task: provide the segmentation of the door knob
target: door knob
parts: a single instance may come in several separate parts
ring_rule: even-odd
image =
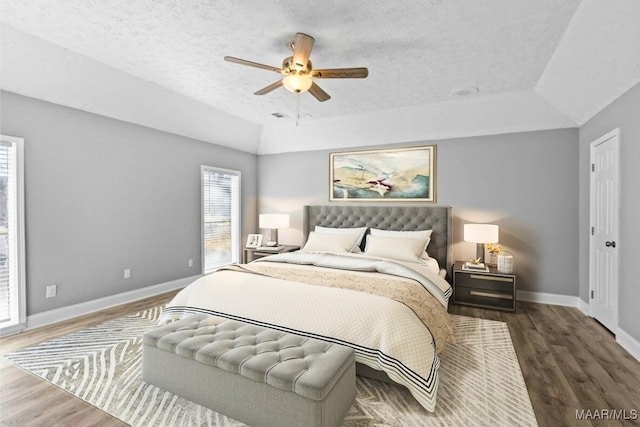
[[[614,241],[606,241],[605,244],[606,247],[610,247],[615,248],[616,246],[616,242]]]

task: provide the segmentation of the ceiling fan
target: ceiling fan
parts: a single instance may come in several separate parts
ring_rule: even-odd
[[[328,101],[331,97],[314,82],[312,78],[366,78],[368,74],[368,69],[364,67],[356,68],[322,69],[313,70],[309,57],[315,41],[313,37],[303,33],[297,33],[294,41],[288,43],[293,52],[292,56],[285,58],[281,68],[266,65],[229,56],[224,57],[225,61],[273,71],[285,75],[282,79],[253,93],[257,95],[264,95],[282,86],[294,93],[302,93],[308,91],[320,102]]]

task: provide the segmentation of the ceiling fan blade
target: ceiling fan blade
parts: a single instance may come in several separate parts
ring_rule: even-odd
[[[259,90],[254,93],[256,95],[264,95],[284,85],[282,79],[274,83]]]
[[[328,69],[320,69],[312,70],[311,76],[315,78],[366,78],[368,75],[368,69],[365,67],[361,67],[359,68],[350,68]]]
[[[297,33],[294,42],[294,46],[293,61],[294,65],[299,64],[301,70],[305,68],[309,59],[310,54],[314,44],[314,38],[310,36],[303,33]]]
[[[283,73],[283,70],[279,68],[250,61],[237,58],[229,56],[225,56],[224,59],[225,61],[257,68],[273,71],[280,73]]]
[[[309,89],[309,93],[311,93],[318,101],[323,102],[328,100],[332,97],[328,94],[322,89],[314,82],[313,82],[311,87]]]

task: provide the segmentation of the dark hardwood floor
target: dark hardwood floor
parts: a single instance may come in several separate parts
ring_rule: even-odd
[[[576,420],[576,410],[626,410],[629,416],[634,409],[640,412],[640,363],[619,346],[612,335],[595,321],[574,308],[528,303],[518,303],[516,314],[454,305],[449,306],[451,313],[507,322],[537,419],[540,426],[639,426],[640,420],[616,421]],[[60,389],[0,359],[0,418],[2,426],[125,426],[122,422]],[[173,292],[117,307],[57,324],[15,335],[0,341],[0,355],[85,328],[115,318],[166,302],[176,293]]]
[[[596,321],[575,308],[542,304],[518,302],[516,313],[501,312],[450,304],[449,313],[502,321],[507,323],[538,422],[540,426],[640,426],[640,418],[617,421],[607,419],[577,420],[576,412],[583,409],[592,411],[613,410],[625,410],[628,418],[635,418],[634,414],[640,415],[640,363],[617,343],[614,336]]]

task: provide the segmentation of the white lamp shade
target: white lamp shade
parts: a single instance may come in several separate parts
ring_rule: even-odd
[[[290,224],[289,219],[289,214],[259,214],[259,228],[270,229],[288,228]]]
[[[499,228],[497,225],[487,224],[464,224],[464,240],[468,242],[479,243],[495,243],[499,241]]]

